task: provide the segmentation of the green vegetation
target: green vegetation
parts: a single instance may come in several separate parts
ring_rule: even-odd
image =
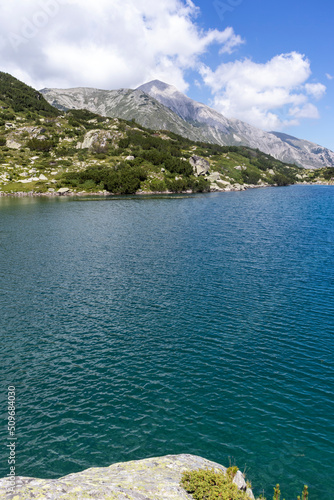
[[[192,495],[195,500],[250,500],[245,491],[238,490],[237,486],[233,483],[233,478],[235,474],[228,468],[226,475],[223,471],[217,472],[213,469],[201,469],[201,470],[186,472],[182,474],[181,485],[186,491]]]
[[[65,186],[73,192],[108,192],[118,194],[161,192],[207,192],[211,190],[237,190],[251,186],[288,185],[297,182],[334,182],[334,168],[307,171],[294,165],[287,165],[260,151],[240,146],[223,146],[201,142],[195,142],[168,131],[154,131],[138,125],[134,120],[129,121],[104,117],[86,110],[59,111],[48,104],[40,93],[7,74],[0,72],[0,191],[7,193],[24,192],[53,192]],[[199,176],[189,161],[195,154],[209,162],[209,172]]]
[[[41,93],[23,83],[10,75],[6,73],[0,72],[0,103],[3,107],[12,110],[7,112],[7,119],[13,119],[12,111],[16,113],[23,111],[35,111],[44,116],[59,116],[59,111],[48,103],[44,98]]]
[[[196,500],[249,500],[249,497],[246,491],[239,490],[233,482],[234,477],[238,470],[237,466],[232,466],[227,469],[225,474],[223,471],[216,472],[214,469],[203,469],[183,472],[180,485]],[[297,500],[309,500],[308,487],[305,485],[301,496],[297,496]],[[281,500],[281,493],[279,483],[274,488],[274,493],[273,500]],[[261,494],[258,500],[266,500]]]
[[[302,496],[298,495],[297,498],[297,500],[308,500],[309,496],[308,490],[308,486],[306,485],[304,485],[304,490],[303,488]],[[274,488],[274,493],[273,500],[281,500],[281,493],[279,484],[277,484]]]

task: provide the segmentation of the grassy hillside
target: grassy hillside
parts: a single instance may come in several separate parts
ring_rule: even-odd
[[[334,175],[332,168],[314,171],[304,170],[294,165],[287,165],[259,151],[245,147],[225,146],[195,142],[167,131],[155,131],[139,126],[136,122],[104,117],[85,110],[73,110],[62,113],[48,104],[39,93],[10,76],[0,72],[0,193],[30,192],[39,193],[53,193],[62,188],[75,192],[109,192],[121,194],[159,192],[196,192],[200,191],[244,189],[250,186],[283,185],[299,182],[330,182]],[[199,173],[194,165],[194,156],[205,166],[204,172]]]

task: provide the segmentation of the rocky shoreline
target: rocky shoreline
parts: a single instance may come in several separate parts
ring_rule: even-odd
[[[81,500],[189,500],[194,498],[184,490],[180,485],[182,473],[189,470],[208,469],[213,469],[217,472],[222,471],[226,472],[226,468],[221,465],[198,456],[187,454],[181,454],[146,459],[121,463],[117,463],[105,468],[91,468],[79,473],[74,473],[58,479],[41,479],[21,477],[16,477],[14,492],[9,491],[12,481],[8,478],[0,479],[0,497],[12,500],[30,500],[43,498],[45,500],[60,500],[64,499]],[[254,500],[253,491],[247,486],[243,474],[238,470],[233,481],[239,489],[245,491],[250,500]]]
[[[83,191],[77,192],[69,189],[65,191],[57,191],[37,192],[33,191],[27,192],[6,192],[0,191],[0,197],[58,197],[63,196],[67,197],[82,196],[120,196],[116,194],[107,191],[89,192]],[[243,185],[237,184],[239,185],[231,185],[221,188],[218,186],[212,186],[209,192],[231,192],[244,191],[250,189],[257,189],[271,187],[277,187],[277,186],[268,184],[254,185],[245,184]],[[177,193],[170,191],[156,192],[158,191],[139,191],[130,196],[160,195],[187,194],[193,194],[193,191],[188,191]],[[334,182],[324,182],[318,181],[313,183],[305,182],[296,183],[295,185],[307,185],[312,186],[316,185],[333,186]]]

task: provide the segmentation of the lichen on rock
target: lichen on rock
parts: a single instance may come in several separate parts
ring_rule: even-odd
[[[15,493],[10,496],[6,493],[11,481],[7,478],[0,479],[0,498],[5,498],[13,500],[35,500],[39,499],[48,500],[91,500],[188,500],[192,498],[180,485],[182,473],[188,470],[193,470],[209,468],[218,471],[226,471],[226,467],[198,456],[186,454],[180,454],[114,464],[104,468],[91,468],[79,473],[70,474],[58,479],[40,479],[20,477],[16,477],[16,484]],[[249,497],[254,498],[250,490]]]

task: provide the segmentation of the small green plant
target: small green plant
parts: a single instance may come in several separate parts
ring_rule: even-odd
[[[232,482],[234,477],[238,471],[238,467],[236,466],[231,466],[227,468],[226,473],[230,478]]]
[[[206,469],[184,472],[181,481],[181,485],[186,491],[192,495],[195,500],[244,500],[249,499],[245,491],[238,490],[237,486],[233,483],[233,478],[237,470],[237,467],[230,467],[225,474],[222,470],[216,473],[214,469]]]
[[[279,484],[276,484],[275,488],[274,486],[274,493],[273,500],[280,500],[281,493],[280,489]]]
[[[308,500],[309,496],[308,491],[308,486],[306,485],[304,485],[304,488],[302,494],[302,500]],[[299,496],[298,495],[297,500],[301,500],[301,497]]]

